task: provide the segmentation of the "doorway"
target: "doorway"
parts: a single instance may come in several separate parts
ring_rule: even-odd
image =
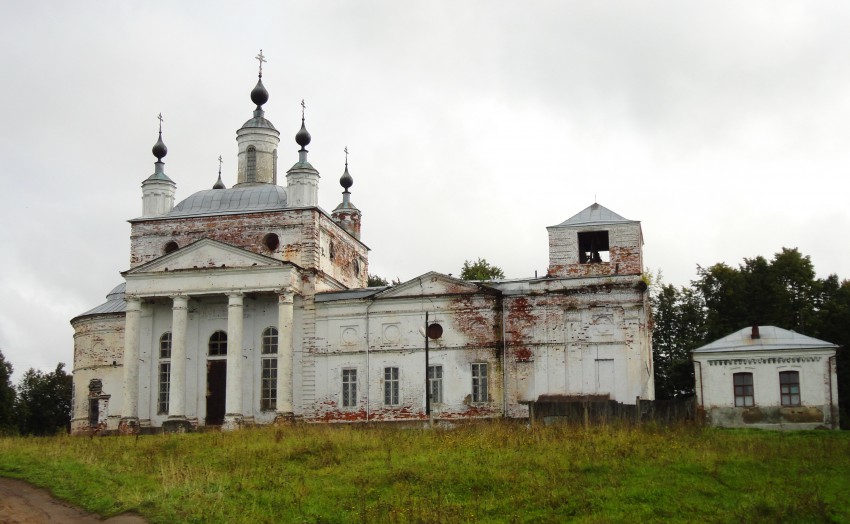
[[[206,425],[223,425],[225,414],[226,382],[227,366],[226,360],[222,359],[216,360],[208,360],[207,365],[206,417],[205,420]]]

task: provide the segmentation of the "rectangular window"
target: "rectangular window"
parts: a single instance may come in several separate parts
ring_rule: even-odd
[[[384,404],[386,405],[395,406],[400,404],[399,397],[399,368],[395,367],[388,367],[384,369]]]
[[[158,410],[158,414],[168,414],[169,407],[170,385],[170,380],[171,362],[161,362],[159,366]]]
[[[342,369],[342,407],[355,407],[357,404],[357,373],[356,369]]]
[[[428,368],[428,375],[429,391],[431,403],[443,403],[443,386],[442,382],[443,376],[443,367],[440,365],[430,365]]]
[[[737,373],[733,374],[735,406],[738,407],[749,407],[754,405],[754,396],[753,377],[752,373]]]
[[[277,386],[278,358],[262,358],[261,402],[261,410],[270,411],[276,409]]]
[[[800,406],[801,404],[799,381],[799,372],[795,371],[784,371],[779,373],[780,384],[781,402],[781,406]]]
[[[606,263],[610,261],[609,244],[609,238],[608,231],[592,231],[588,232],[578,232],[579,256],[579,261],[581,264]]]
[[[488,401],[487,363],[472,363],[472,402],[477,403],[484,403]]]

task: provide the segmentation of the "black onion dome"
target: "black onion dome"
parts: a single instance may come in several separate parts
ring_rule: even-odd
[[[218,176],[218,180],[217,181],[212,188],[213,189],[226,189],[226,187],[223,182],[221,178],[221,177],[220,173]]]
[[[162,140],[161,131],[159,137],[152,149],[152,153],[159,161],[166,156],[168,151],[166,146]]]
[[[261,106],[267,102],[269,98],[269,94],[262,82],[260,77],[257,84],[251,92],[251,99],[258,107]]]
[[[302,124],[301,128],[297,133],[295,137],[295,142],[303,148],[310,144],[311,140],[311,135],[307,130],[305,126],[304,119],[302,119]]]
[[[340,185],[347,191],[353,184],[353,179],[348,170],[347,163],[343,174],[340,179]]]

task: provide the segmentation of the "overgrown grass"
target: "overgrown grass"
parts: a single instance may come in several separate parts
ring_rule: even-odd
[[[450,430],[425,430],[386,426],[301,425],[250,429],[237,432],[104,438],[69,437],[0,439],[0,475],[23,479],[51,490],[55,495],[108,517],[131,509],[156,522],[564,522],[642,522],[665,521],[742,522],[850,522],[850,432],[817,431],[784,433],[737,430],[596,427],[588,430],[571,426],[533,427],[509,423],[486,423],[460,426]]]

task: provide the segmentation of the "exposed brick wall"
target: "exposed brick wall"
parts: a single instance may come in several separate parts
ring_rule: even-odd
[[[578,277],[620,275],[638,275],[643,272],[642,259],[642,240],[640,226],[637,222],[619,225],[604,225],[579,228],[567,227],[557,227],[549,228],[549,275],[556,277]],[[590,231],[608,231],[609,239],[609,261],[601,263],[580,263],[579,252],[578,233]]]

